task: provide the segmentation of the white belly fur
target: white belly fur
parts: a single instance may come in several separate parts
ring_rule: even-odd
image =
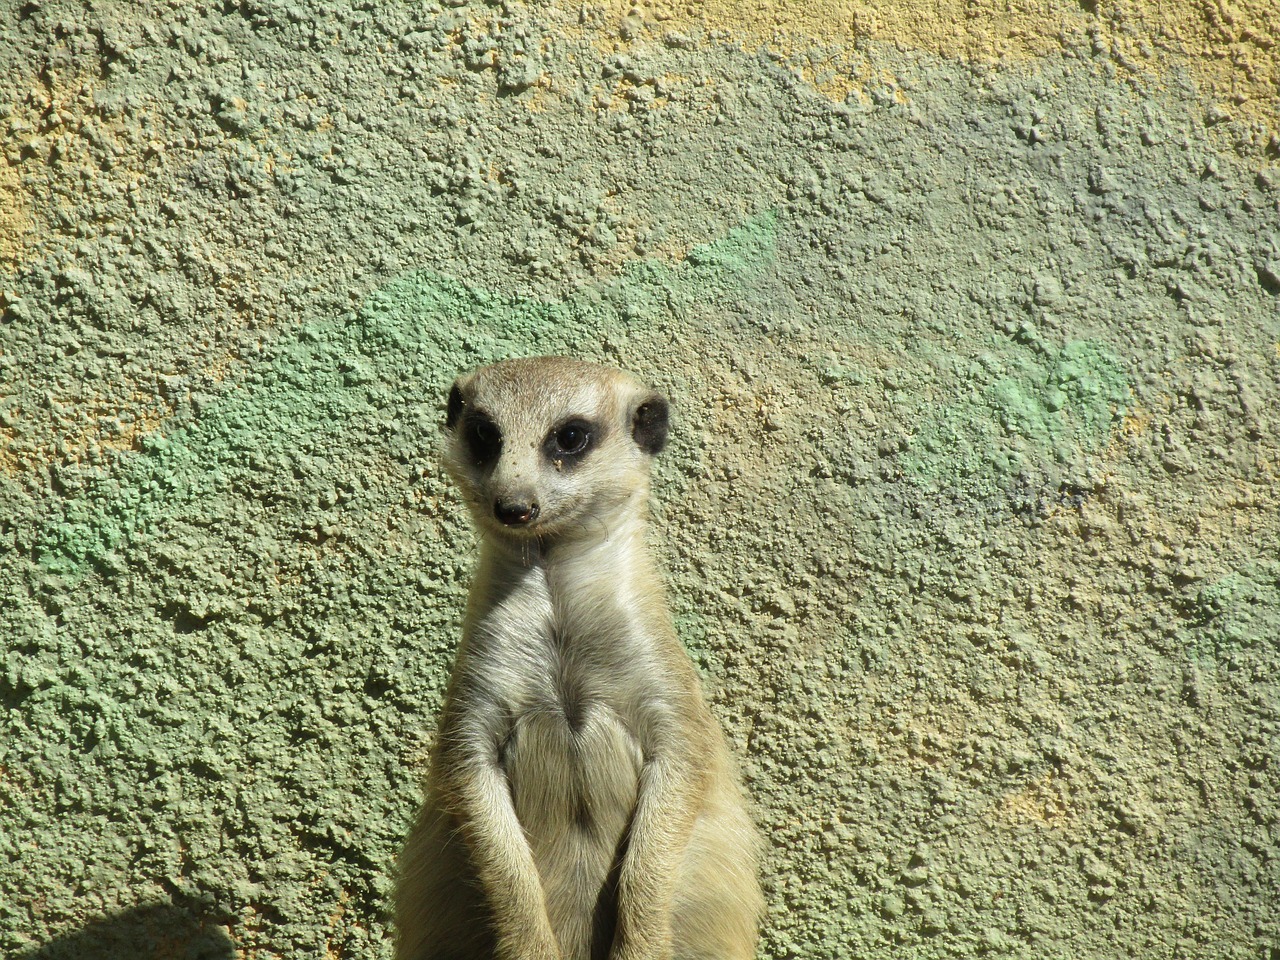
[[[565,960],[587,960],[608,948],[608,942],[593,944],[593,937],[611,936],[613,911],[612,875],[636,802],[642,757],[636,740],[615,714],[600,702],[585,704],[574,726],[559,708],[530,711],[517,720],[514,733],[504,749],[502,762],[509,782],[516,813],[524,829],[542,882],[551,921]]]

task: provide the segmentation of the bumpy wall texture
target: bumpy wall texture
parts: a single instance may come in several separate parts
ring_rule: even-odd
[[[492,4],[4,0],[0,23],[0,956],[20,958],[388,958],[392,932],[388,898],[459,626],[475,541],[436,460],[443,395],[455,372],[503,356],[565,351],[633,369],[668,391],[678,412],[673,445],[659,465],[654,527],[680,629],[736,746],[769,847],[762,957],[1280,957],[1280,37],[1273,0],[1103,0]]]

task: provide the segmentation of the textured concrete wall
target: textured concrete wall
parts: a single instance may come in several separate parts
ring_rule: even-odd
[[[7,0],[0,20],[0,955],[21,958],[388,958],[390,872],[406,831],[459,625],[474,541],[435,457],[443,393],[456,371],[506,356],[564,351],[631,368],[671,393],[677,414],[673,445],[659,465],[655,531],[680,629],[739,753],[769,847],[764,957],[1280,957],[1280,437],[1280,27],[1271,0],[983,3],[434,4]]]

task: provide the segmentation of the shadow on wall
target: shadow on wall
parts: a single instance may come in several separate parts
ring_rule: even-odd
[[[234,944],[228,931],[229,918],[211,905],[187,898],[175,897],[172,902],[142,906],[94,922],[77,931],[68,933],[41,947],[18,956],[15,960],[233,960]]]

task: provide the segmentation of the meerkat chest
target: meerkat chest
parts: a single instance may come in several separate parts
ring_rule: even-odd
[[[480,640],[472,645],[469,670],[494,701],[499,702],[516,727],[536,723],[555,727],[573,743],[589,738],[603,721],[634,727],[633,706],[649,685],[641,665],[649,661],[643,640],[615,591],[573,592],[566,600],[565,591],[555,590],[542,571],[532,569],[485,606],[472,631]]]
[[[486,616],[494,642],[489,646],[490,662],[485,671],[510,723],[502,744],[501,759],[522,825],[533,834],[557,835],[572,827],[620,835],[634,806],[643,756],[632,705],[636,701],[635,653],[624,614],[607,602],[594,602],[585,607],[565,603],[554,596],[543,577],[529,576]]]
[[[502,764],[508,779],[519,818],[526,827],[556,833],[571,826],[621,832],[634,806],[643,756],[637,739],[620,716],[602,702],[560,700],[544,710],[527,711],[518,717],[502,751]]]
[[[559,660],[539,686],[536,696],[514,712],[514,722],[500,754],[517,816],[527,835],[544,883],[551,884],[581,876],[585,862],[596,859],[601,883],[611,856],[624,835],[636,804],[643,757],[637,736],[611,695],[571,661]]]
[[[613,794],[625,782],[637,779],[642,756],[635,720],[629,707],[632,697],[620,665],[611,671],[607,657],[595,652],[584,652],[570,640],[553,636],[542,647],[535,671],[521,682],[517,694],[507,703],[512,725],[504,745],[503,762],[515,787],[537,779],[581,795]]]

